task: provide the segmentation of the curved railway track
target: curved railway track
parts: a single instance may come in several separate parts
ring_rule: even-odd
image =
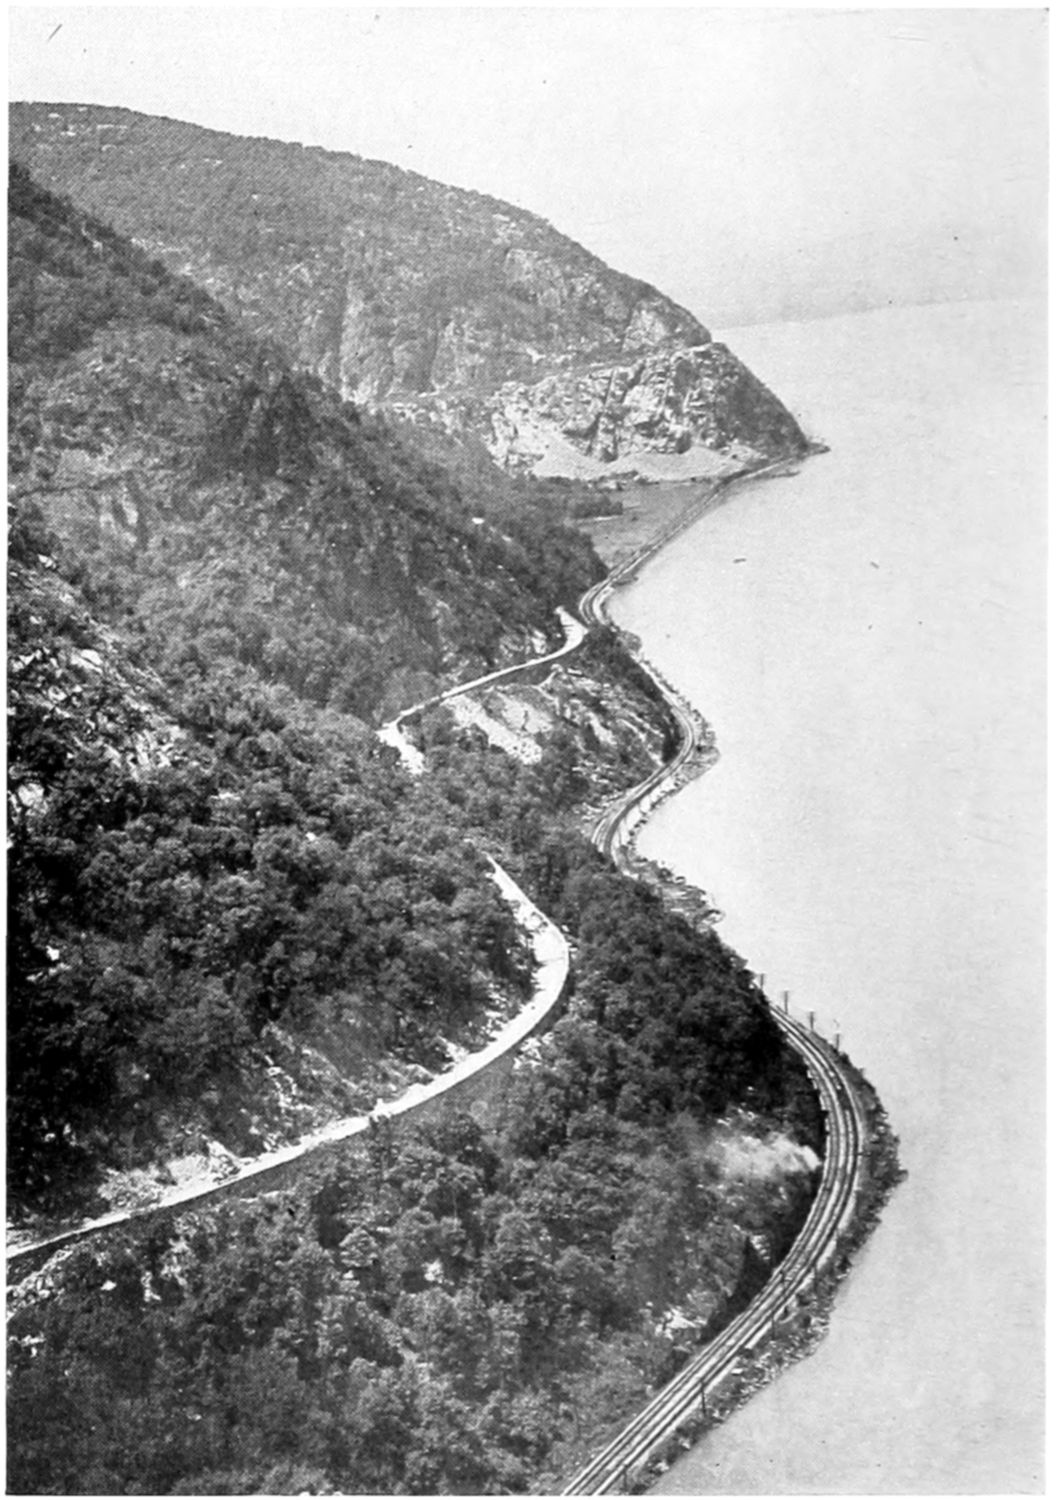
[[[740,1373],[762,1343],[800,1309],[801,1299],[814,1288],[819,1273],[839,1254],[842,1237],[853,1217],[861,1155],[868,1128],[854,1088],[826,1044],[792,1019],[774,1011],[791,1045],[804,1057],[821,1097],[827,1136],[821,1178],[809,1215],[794,1243],[754,1301],[680,1371],[564,1488],[562,1494],[600,1494],[626,1489],[631,1475],[645,1464],[661,1443],[689,1418],[696,1416],[731,1374]]]
[[[789,1015],[772,1006],[772,1012],[788,1042],[803,1059],[818,1094],[825,1118],[826,1140],[819,1185],[806,1220],[794,1242],[752,1303],[690,1361],[565,1487],[562,1494],[597,1494],[627,1489],[630,1478],[680,1425],[705,1410],[710,1392],[715,1394],[728,1378],[741,1372],[761,1344],[799,1309],[820,1274],[840,1253],[841,1241],[853,1218],[868,1127],[856,1088],[829,1045]],[[591,835],[594,845],[626,871],[629,835],[648,799],[670,780],[699,745],[697,723],[646,662],[640,663],[658,685],[677,721],[682,738],[674,756],[597,818]],[[605,603],[617,585],[628,580],[648,557],[689,522],[684,522],[647,549],[633,557],[583,596],[579,610],[587,625],[606,622]]]

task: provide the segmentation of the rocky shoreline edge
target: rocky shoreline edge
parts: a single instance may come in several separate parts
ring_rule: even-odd
[[[633,1472],[627,1493],[643,1494],[655,1487],[675,1461],[705,1438],[792,1364],[814,1353],[827,1332],[841,1283],[849,1274],[857,1256],[878,1223],[885,1204],[907,1173],[898,1160],[899,1142],[877,1093],[865,1075],[841,1051],[838,1055],[853,1079],[870,1127],[863,1158],[864,1183],[850,1228],[841,1240],[835,1261],[816,1281],[812,1290],[799,1296],[796,1310],[769,1338],[756,1358],[746,1362],[715,1392],[708,1392],[708,1408],[680,1426],[642,1467]]]

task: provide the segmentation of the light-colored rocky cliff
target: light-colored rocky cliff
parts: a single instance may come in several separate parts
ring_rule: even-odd
[[[709,473],[730,452],[776,456],[802,451],[806,442],[791,416],[692,315],[650,285],[615,271],[535,215],[484,195],[453,188],[384,163],[280,142],[244,139],[120,109],[73,105],[15,105],[12,112],[11,149],[43,183],[111,222],[172,268],[191,277],[348,399],[481,436],[498,462],[514,468],[597,477],[613,470],[640,469],[649,456],[679,456],[685,473]]]

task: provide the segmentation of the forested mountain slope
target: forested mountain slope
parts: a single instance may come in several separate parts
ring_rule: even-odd
[[[180,672],[201,671],[203,662],[227,655],[312,700],[363,715],[424,695],[442,674],[472,675],[528,650],[534,632],[553,631],[553,606],[572,603],[598,567],[587,543],[528,502],[505,503],[497,475],[489,517],[475,514],[445,470],[420,458],[375,418],[366,417],[290,367],[280,352],[252,338],[200,290],[174,277],[114,233],[43,192],[16,166],[12,177],[9,296],[11,464],[16,499],[38,504],[49,525],[74,544],[111,609],[134,611],[150,650]]]
[[[247,139],[117,108],[66,104],[18,104],[11,109],[11,150],[48,186],[68,194],[237,310],[256,333],[275,338],[300,365],[360,402],[395,404],[483,438],[496,456],[515,468],[546,461],[551,472],[583,472],[577,461],[626,468],[649,452],[779,456],[803,450],[805,438],[783,406],[689,313],[643,282],[618,273],[533,214],[483,195],[444,185],[379,161],[264,139]]]
[[[54,1199],[105,1161],[149,1159],[172,1122],[178,1135],[193,1102],[194,1127],[252,1150],[252,1098],[270,1060],[253,1045],[280,1022],[327,1049],[330,1023],[367,1069],[316,1084],[339,1114],[386,1055],[434,1065],[445,1057],[443,1037],[472,1026],[496,996],[516,997],[526,980],[523,945],[483,866],[426,785],[414,787],[361,721],[434,685],[442,674],[486,669],[509,652],[524,655],[598,568],[587,543],[529,507],[490,499],[495,522],[472,514],[453,481],[241,330],[209,297],[36,185],[16,166],[11,176],[9,308],[12,502],[9,602],[11,881],[11,1201]]]

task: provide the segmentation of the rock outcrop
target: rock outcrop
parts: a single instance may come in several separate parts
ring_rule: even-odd
[[[802,438],[794,421],[766,388],[721,343],[710,343],[651,355],[629,362],[596,365],[547,377],[532,385],[505,383],[489,403],[492,451],[505,465],[536,467],[552,453],[555,431],[579,453],[615,470],[632,468],[648,454],[687,455],[701,447],[723,456],[746,447],[762,456],[775,457],[795,450]]]
[[[79,105],[20,104],[11,109],[11,150],[43,183],[113,223],[168,266],[208,289],[259,334],[280,342],[298,363],[360,405],[387,407],[483,438],[496,460],[510,467],[589,476],[639,464],[647,455],[687,455],[687,469],[706,473],[730,446],[767,457],[802,451],[807,443],[790,415],[691,314],[649,285],[615,271],[533,214],[486,196],[441,184],[382,162],[282,142],[250,140],[121,109]]]
[[[11,500],[17,509],[33,507],[64,543],[111,575],[118,597],[151,595],[161,637],[180,639],[185,625],[203,650],[224,653],[235,640],[240,661],[299,692],[310,674],[315,700],[366,716],[429,695],[445,678],[475,675],[529,652],[538,633],[553,630],[553,607],[572,603],[599,568],[585,539],[520,506],[507,479],[495,474],[489,509],[470,507],[454,481],[378,420],[362,415],[251,336],[198,286],[176,279],[121,236],[44,191],[17,165],[9,189],[9,460]]]

